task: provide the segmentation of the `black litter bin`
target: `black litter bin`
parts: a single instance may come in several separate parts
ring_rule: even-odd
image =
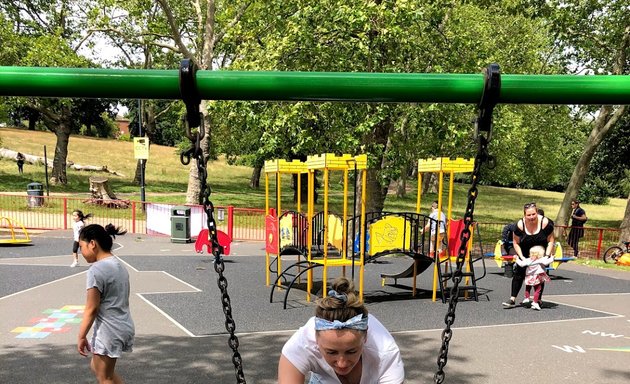
[[[27,203],[29,208],[38,207],[43,206],[43,184],[36,182],[32,182],[27,185]]]
[[[190,218],[191,208],[184,206],[176,206],[171,209],[171,243],[188,243],[192,241],[191,236],[190,222]]]

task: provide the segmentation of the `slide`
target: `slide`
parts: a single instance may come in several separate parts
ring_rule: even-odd
[[[391,274],[382,274],[380,275],[382,279],[389,278],[394,279],[405,278],[409,278],[414,277],[414,263],[410,263],[412,264],[405,270],[399,273]],[[418,266],[417,264],[416,275],[417,275],[423,272],[430,266],[433,264],[433,259],[426,257],[419,257],[417,260]]]

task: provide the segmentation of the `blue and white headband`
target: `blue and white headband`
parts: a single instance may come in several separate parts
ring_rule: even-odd
[[[345,303],[348,299],[347,295],[344,293],[340,293],[333,289],[332,289],[328,291],[328,296],[333,297]]]
[[[368,317],[366,316],[364,317],[362,313],[351,318],[344,322],[338,320],[330,321],[317,317],[315,317],[315,331],[332,330],[352,329],[355,330],[366,331],[368,328]]]

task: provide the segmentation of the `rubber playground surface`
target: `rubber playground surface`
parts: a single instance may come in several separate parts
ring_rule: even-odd
[[[543,308],[540,312],[525,308],[504,309],[501,304],[509,294],[510,281],[492,260],[487,260],[487,277],[477,283],[481,294],[478,302],[466,301],[458,303],[445,373],[445,383],[625,383],[630,382],[630,274],[626,272],[597,270],[568,263],[562,265],[545,288]],[[131,308],[136,327],[135,349],[118,360],[117,369],[127,383],[236,383],[217,281],[211,256],[194,254],[193,244],[173,244],[169,238],[127,234],[116,239],[115,254],[128,265],[132,285]],[[54,231],[31,236],[33,243],[27,246],[0,246],[0,383],[94,383],[88,360],[76,353],[76,337],[85,298],[85,261],[79,268],[70,268],[71,231]],[[275,291],[273,304],[269,302],[271,289],[265,285],[264,243],[232,243],[232,254],[225,257],[225,271],[247,383],[275,383],[278,358],[284,341],[314,313],[303,289],[290,290],[287,309],[283,310],[284,291]],[[404,271],[412,261],[406,257],[387,257],[365,267],[365,300],[370,311],[391,331],[401,348],[408,383],[433,383],[447,305],[431,301],[432,268],[418,276],[419,295],[411,297],[411,279],[399,279],[397,286],[381,286],[380,274]],[[316,287],[322,278],[320,271],[315,273]],[[330,269],[329,276],[339,276],[340,270]],[[284,267],[291,259],[283,258]]]

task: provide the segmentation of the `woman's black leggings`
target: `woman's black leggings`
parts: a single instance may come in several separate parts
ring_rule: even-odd
[[[514,264],[513,276],[512,280],[511,291],[511,297],[517,297],[523,285],[524,279],[525,279],[526,267],[522,267],[516,264]],[[542,298],[542,294],[544,290],[544,283],[542,283],[541,286],[540,298]]]

